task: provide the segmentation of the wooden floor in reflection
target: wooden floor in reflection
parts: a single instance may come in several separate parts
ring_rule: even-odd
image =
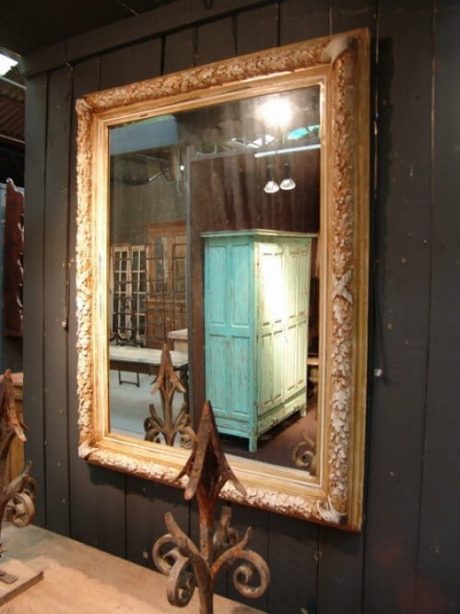
[[[315,394],[308,397],[308,406],[307,415],[303,417],[298,413],[291,416],[263,435],[258,440],[258,450],[252,453],[248,451],[248,440],[225,435],[220,435],[226,453],[287,467],[295,467],[292,456],[296,445],[303,441],[305,434],[311,441],[316,441],[316,414],[317,404]],[[149,404],[154,403],[158,414],[162,416],[160,393],[152,394],[153,380],[151,375],[139,374],[139,386],[137,386],[136,374],[123,372],[120,385],[117,371],[110,371],[110,407],[111,423],[110,428],[112,432],[126,435],[139,439],[145,439],[144,421],[149,415]],[[175,397],[174,412],[179,412],[183,402],[182,394]]]

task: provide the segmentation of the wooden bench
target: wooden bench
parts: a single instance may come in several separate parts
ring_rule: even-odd
[[[148,348],[128,346],[109,346],[110,369],[119,371],[119,383],[134,383],[126,380],[122,380],[120,374],[121,371],[133,372],[137,374],[137,381],[136,385],[139,386],[139,373],[151,375],[157,375],[161,361],[162,350],[153,348]],[[170,353],[172,364],[174,369],[180,372],[181,378],[186,379],[188,367],[188,356],[187,352],[171,351]]]

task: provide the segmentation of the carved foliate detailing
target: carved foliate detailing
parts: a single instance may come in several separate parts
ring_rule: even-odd
[[[327,498],[317,502],[317,510],[320,517],[323,521],[329,524],[342,524],[346,522],[346,515],[336,510],[332,502],[332,499],[329,495]]]
[[[76,107],[78,118],[77,149],[77,194],[78,198],[77,215],[76,266],[76,301],[78,326],[77,339],[77,351],[78,355],[77,372],[77,389],[79,401],[79,416],[80,442],[91,442],[93,438],[93,422],[92,418],[93,398],[93,364],[92,351],[93,329],[92,315],[93,305],[93,250],[94,238],[92,234],[92,222],[94,213],[92,207],[92,116],[90,108],[84,101],[78,100]]]
[[[336,61],[333,68],[335,72],[332,115],[332,141],[334,148],[331,173],[332,207],[332,254],[330,275],[332,287],[332,328],[330,337],[331,341],[331,392],[329,457],[329,482],[330,506],[340,514],[346,513],[348,505],[348,470],[350,458],[350,428],[353,379],[352,367],[353,337],[354,260],[353,245],[354,208],[357,196],[353,193],[354,179],[355,138],[351,127],[354,126],[353,110],[355,53],[353,47],[346,50]]]
[[[143,81],[85,96],[86,102],[96,111],[104,110],[143,102],[149,100],[153,101],[164,97],[185,94],[192,91],[206,90],[210,88],[270,75],[292,72],[315,65],[326,64],[330,63],[330,57],[326,50],[330,39],[326,38],[313,41],[286,46],[281,49],[238,57],[220,62],[194,68],[162,77]]]

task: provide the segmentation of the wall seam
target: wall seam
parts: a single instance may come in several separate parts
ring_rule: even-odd
[[[420,605],[419,600],[419,581],[423,508],[425,472],[426,468],[428,398],[428,389],[431,348],[431,320],[433,296],[433,218],[434,196],[434,184],[433,171],[434,167],[435,135],[436,128],[435,121],[436,86],[436,62],[435,51],[437,7],[437,0],[433,0],[432,7],[431,54],[432,52],[431,75],[430,126],[430,170],[429,174],[430,190],[429,198],[430,200],[428,225],[430,238],[429,245],[429,294],[427,314],[427,350],[426,357],[424,391],[425,397],[423,423],[423,442],[419,496],[418,517],[418,530],[414,590],[414,612],[419,612]]]
[[[369,304],[369,345],[372,345],[372,351],[368,351],[368,383],[366,407],[366,429],[365,468],[363,502],[363,531],[361,601],[361,613],[365,614],[366,584],[367,530],[366,515],[366,510],[369,479],[370,454],[369,447],[371,427],[370,413],[372,394],[374,383],[374,368],[376,364],[385,372],[385,357],[382,350],[384,346],[382,321],[375,264],[377,259],[376,220],[376,215],[378,203],[379,161],[378,154],[379,136],[378,123],[379,93],[377,76],[379,72],[380,11],[380,0],[375,0],[374,12],[375,34],[370,70],[371,71],[370,80],[373,93],[370,110],[371,148],[372,159],[371,174],[370,215],[369,236],[370,242],[369,259],[369,287],[370,291]],[[380,355],[376,357],[376,350],[381,347]],[[376,358],[380,358],[380,362],[376,362]]]

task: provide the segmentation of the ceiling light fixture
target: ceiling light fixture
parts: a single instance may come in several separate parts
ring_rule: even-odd
[[[277,182],[273,179],[271,166],[269,164],[267,167],[267,181],[264,187],[264,192],[268,194],[273,194],[279,191],[280,187]]]
[[[296,186],[294,179],[290,176],[289,165],[287,162],[284,165],[284,176],[280,184],[280,188],[283,190],[288,191],[293,190]]]
[[[268,194],[272,194],[278,192],[280,188],[280,187],[276,181],[272,179],[271,179],[269,180],[268,180],[264,187],[264,192]]]
[[[9,72],[12,68],[18,64],[18,61],[8,56],[2,52],[0,52],[0,76],[3,76]]]

